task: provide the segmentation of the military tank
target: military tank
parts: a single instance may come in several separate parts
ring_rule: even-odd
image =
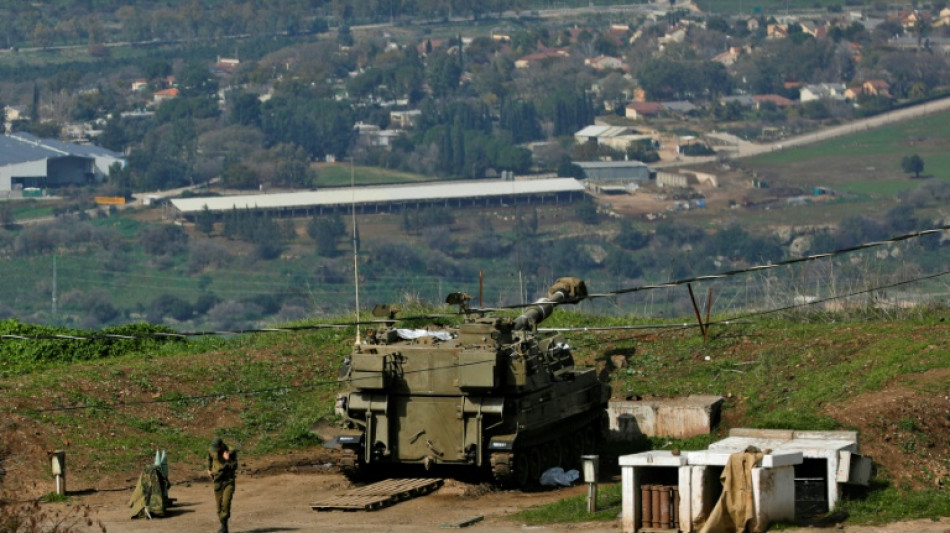
[[[453,330],[401,330],[389,321],[383,329],[369,330],[346,360],[339,379],[349,384],[349,391],[338,398],[337,410],[344,421],[331,440],[342,448],[342,468],[351,477],[384,470],[387,465],[418,464],[430,468],[439,464],[487,469],[498,483],[510,486],[530,486],[545,469],[554,466],[569,467],[578,464],[581,455],[592,452],[604,434],[610,388],[598,380],[595,369],[576,369],[569,346],[559,334],[541,339],[536,328],[560,304],[577,302],[587,297],[585,282],[575,278],[560,278],[550,289],[546,298],[538,299],[516,318],[492,316],[468,308],[469,295],[454,292],[446,302],[460,305],[468,318]]]

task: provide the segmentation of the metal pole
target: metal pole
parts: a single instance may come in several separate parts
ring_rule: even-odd
[[[693,292],[691,284],[688,283],[687,286],[692,305],[700,328],[701,333],[704,338],[704,343],[706,336],[706,330],[696,301]]]
[[[351,179],[351,220],[353,229],[352,240],[354,270],[355,292],[356,322],[356,345],[361,344],[361,336],[359,323],[360,319],[359,285],[358,264],[357,235],[357,230],[355,212],[355,183],[353,163],[352,155],[350,159]]]

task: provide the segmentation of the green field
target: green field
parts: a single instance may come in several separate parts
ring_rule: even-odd
[[[870,208],[893,204],[900,193],[920,187],[929,178],[950,181],[950,113],[942,112],[921,118],[893,124],[881,128],[860,132],[811,145],[773,152],[742,160],[742,165],[754,170],[768,182],[797,186],[809,192],[814,187],[828,187],[847,198],[849,205],[835,203],[835,214],[840,221],[842,211],[860,211],[861,207]],[[920,180],[901,169],[901,159],[916,154],[922,158],[925,166]],[[821,207],[803,207],[802,212]]]
[[[819,9],[840,8],[844,11],[855,10],[860,10],[868,7],[869,2],[864,2],[863,6],[850,6],[842,0],[813,0],[806,2],[799,0],[696,0],[696,4],[706,13],[727,14],[759,14],[766,15],[799,12],[805,10],[812,11]],[[894,0],[887,0],[883,2],[875,2],[875,4],[883,4],[891,6],[904,6],[908,3]]]
[[[345,187],[351,185],[351,180],[356,186],[391,184],[401,184],[433,181],[432,177],[423,175],[375,167],[356,166],[352,168],[346,163],[338,163],[336,164],[325,164],[318,165],[318,177],[316,181],[318,187]]]

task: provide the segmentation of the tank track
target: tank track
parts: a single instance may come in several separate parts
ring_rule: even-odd
[[[354,481],[361,480],[366,474],[365,464],[357,450],[348,448],[342,448],[340,455],[339,463],[340,471],[348,478]]]
[[[538,484],[541,473],[554,466],[559,466],[567,470],[579,466],[581,455],[594,453],[602,437],[598,424],[588,424],[574,432],[550,439],[538,441],[511,451],[502,451],[491,453],[489,458],[492,476],[499,485],[518,488],[530,487]]]

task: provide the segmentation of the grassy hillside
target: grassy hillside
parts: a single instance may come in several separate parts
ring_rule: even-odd
[[[804,315],[713,325],[707,344],[695,328],[566,333],[579,364],[600,366],[612,382],[615,396],[717,394],[727,398],[720,435],[730,427],[821,429],[846,428],[860,430],[862,450],[881,465],[871,498],[900,495],[903,508],[855,503],[855,518],[864,521],[937,515],[950,512],[946,483],[950,476],[950,415],[946,408],[950,370],[950,336],[946,309],[935,309],[903,321],[875,315]],[[63,448],[70,452],[71,487],[104,489],[124,486],[156,449],[169,449],[177,480],[199,473],[203,448],[213,434],[223,435],[254,457],[276,456],[290,449],[315,457],[325,454],[308,430],[313,422],[332,420],[336,370],[353,337],[351,328],[305,332],[277,333],[144,344],[123,351],[120,339],[109,353],[92,361],[64,362],[92,341],[49,340],[43,357],[14,358],[38,341],[2,341],[0,391],[0,440],[4,448],[8,487],[37,496],[31,482],[45,479],[43,450]],[[545,326],[574,327],[644,324],[645,318],[596,316],[577,312],[558,312]],[[609,355],[625,355],[627,362],[617,370],[603,367]],[[690,443],[656,441],[652,445],[690,447]]]
[[[920,155],[925,163],[924,175],[950,181],[950,156],[947,149],[950,142],[950,113],[942,112],[868,131],[858,131],[846,136],[803,147],[768,153],[745,160],[750,165],[766,169],[785,169],[788,174],[797,176],[803,184],[822,185],[820,181],[828,180],[827,185],[841,187],[847,190],[846,186],[881,182],[880,191],[866,191],[891,196],[895,191],[894,182],[902,183],[902,188],[910,188],[916,185],[901,169],[900,162],[903,157],[914,154]]]

